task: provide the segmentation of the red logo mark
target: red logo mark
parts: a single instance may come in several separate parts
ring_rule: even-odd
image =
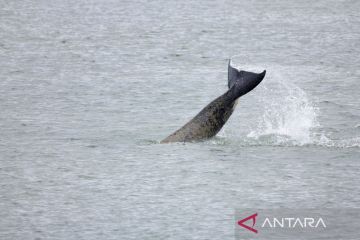
[[[255,233],[259,233],[258,232],[257,230],[253,228],[256,222],[256,218],[258,214],[256,213],[243,219],[239,221],[238,220],[238,225],[239,225],[244,228]],[[253,221],[253,223],[251,227],[247,225],[243,224],[247,221],[249,220],[252,219]]]

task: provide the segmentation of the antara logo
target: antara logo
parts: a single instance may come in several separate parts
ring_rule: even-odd
[[[266,217],[262,224],[260,228],[311,228],[317,228],[319,227],[326,228],[326,226],[325,222],[321,217],[319,218],[308,217],[304,218],[295,217],[277,218],[276,217],[270,218]],[[254,228],[254,227],[256,223],[256,217],[258,216],[258,212],[238,221],[238,225],[252,232],[257,234],[258,230]],[[245,223],[249,221],[252,220],[252,224]]]
[[[238,225],[239,225],[244,228],[255,233],[259,233],[258,232],[257,230],[253,228],[256,222],[256,218],[258,214],[256,213],[243,219],[238,221]],[[245,224],[243,224],[249,220],[252,219],[252,225],[251,227]]]

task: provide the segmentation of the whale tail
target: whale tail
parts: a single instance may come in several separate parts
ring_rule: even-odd
[[[228,69],[228,85],[229,89],[233,89],[234,94],[234,98],[237,98],[241,96],[246,94],[252,90],[264,79],[266,72],[266,70],[260,73],[256,73],[239,70],[231,66],[231,59],[229,60]]]

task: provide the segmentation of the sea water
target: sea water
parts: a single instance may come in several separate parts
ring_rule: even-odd
[[[2,1],[0,7],[0,239],[234,239],[234,210],[241,208],[336,208],[359,207],[360,201],[360,97],[360,14],[359,1],[157,1]],[[232,55],[237,68],[267,70],[266,77],[258,87],[240,99],[235,111],[218,136],[208,141],[195,143],[158,144],[161,140],[187,122],[207,104],[227,90],[227,62]]]

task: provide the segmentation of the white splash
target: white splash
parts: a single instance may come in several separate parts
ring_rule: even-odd
[[[269,136],[273,139],[275,137],[277,143],[294,142],[301,145],[314,143],[312,131],[314,128],[319,126],[317,119],[317,109],[308,98],[306,93],[303,90],[293,83],[282,81],[281,78],[275,77],[276,80],[264,86],[265,91],[260,100],[264,108],[264,112],[258,122],[257,127],[248,134],[247,137],[257,139]]]

